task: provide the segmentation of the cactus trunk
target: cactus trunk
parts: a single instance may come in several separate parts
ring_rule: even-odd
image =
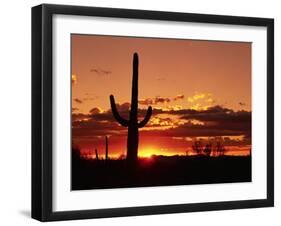
[[[135,165],[137,161],[138,157],[138,148],[139,136],[138,127],[136,126],[129,126],[128,129],[127,146],[127,159],[130,164]]]
[[[134,53],[133,62],[133,72],[132,87],[131,106],[129,119],[131,123],[129,124],[128,128],[127,149],[127,156],[128,162],[133,163],[131,164],[136,164],[137,160],[138,148],[138,142],[139,137],[137,116],[138,106],[138,55]]]
[[[149,105],[145,118],[140,122],[138,122],[138,56],[136,52],[133,57],[133,72],[132,87],[131,106],[130,110],[129,119],[128,120],[121,117],[118,112],[113,95],[110,95],[110,99],[111,107],[113,115],[118,122],[124,127],[128,127],[127,146],[127,156],[126,156],[128,163],[132,166],[136,166],[138,157],[138,151],[139,133],[138,129],[143,127],[146,125],[150,118],[152,114],[152,109]]]

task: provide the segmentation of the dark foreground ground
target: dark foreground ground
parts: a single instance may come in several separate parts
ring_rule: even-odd
[[[78,158],[72,158],[72,190],[94,189],[105,188],[137,187],[154,186],[182,185],[199,184],[221,183],[242,182],[251,182],[251,157],[244,157],[226,156],[216,157],[194,156],[184,157],[186,156],[174,156],[170,157],[160,156],[156,156],[152,158],[142,159],[139,160],[136,172],[132,175],[128,170],[125,160],[98,160],[82,160]]]

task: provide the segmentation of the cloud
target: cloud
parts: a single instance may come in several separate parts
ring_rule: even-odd
[[[77,111],[80,109],[76,107],[73,107],[72,110],[72,112]]]
[[[242,102],[237,103],[241,106],[246,106],[246,103]]]
[[[173,120],[170,118],[169,117],[163,118],[155,116],[154,118],[153,116],[149,122],[149,126],[148,124],[149,127],[156,126],[165,126],[165,127],[169,126],[173,126],[174,124]]]
[[[89,117],[97,121],[106,121],[111,123],[112,122],[116,122],[116,121],[112,114],[111,109],[109,109],[106,111],[101,110],[101,108],[97,107],[93,107],[89,112]],[[121,104],[116,103],[116,107],[120,115],[125,118],[128,119],[129,115],[130,105],[130,103],[126,102]],[[140,117],[142,114],[141,112]]]
[[[192,96],[189,96],[187,99],[187,100],[190,105],[189,109],[200,110],[205,110],[207,109],[215,103],[215,101],[212,97],[212,94],[210,93],[196,93]]]
[[[194,95],[187,98],[187,101],[192,104],[190,107],[190,109],[198,110],[202,109],[206,109],[215,103],[215,101],[211,96],[213,95],[209,93],[198,93]],[[173,101],[183,100],[185,97],[185,95],[183,94],[179,94],[172,98],[157,96],[154,98],[149,98],[141,99],[139,100],[139,104],[144,105],[151,105],[164,104],[169,103]],[[207,102],[207,106],[206,104]]]
[[[159,96],[155,98],[154,102],[155,104],[162,103],[169,103],[171,100],[169,98],[159,97]]]
[[[81,113],[72,113],[72,127],[74,122],[89,120],[88,119],[90,118],[89,115]]]
[[[244,144],[245,143],[251,144],[251,111],[237,111],[217,105],[208,108],[204,110],[186,109],[172,109],[155,107],[153,110],[152,116],[148,124],[141,131],[142,136],[151,137],[203,137],[226,136],[242,136]],[[89,113],[90,114],[73,113],[72,115],[73,125],[72,123],[73,133],[76,138],[110,135],[121,136],[127,136],[127,128],[121,126],[114,118],[110,109],[103,111],[98,107],[93,107]],[[130,104],[126,102],[121,104],[116,104],[118,110],[121,116],[128,119],[129,114]],[[147,110],[145,107],[138,110],[139,121],[145,116]],[[229,141],[229,143],[238,144],[240,141]]]
[[[180,95],[177,95],[173,98],[163,97],[157,96],[154,98],[149,98],[141,99],[139,100],[139,104],[144,105],[155,105],[160,104],[169,103],[173,101],[178,101],[176,100],[184,99],[184,95],[182,94],[178,94]]]
[[[197,110],[203,109],[203,106],[201,104],[197,103],[193,105],[190,107],[190,109]]]
[[[91,137],[95,136],[116,135],[126,135],[127,128],[123,127],[122,127],[116,122],[98,121],[93,118],[91,118],[88,120],[74,121],[72,124],[73,128],[72,129],[73,134],[76,138],[80,137],[87,137],[91,136]]]
[[[72,80],[72,85],[76,84],[77,82],[77,78],[76,74],[72,74],[72,78],[71,76]]]
[[[213,95],[209,93],[197,93],[192,96],[188,97],[188,99],[187,99],[189,103],[193,103],[199,100],[200,100],[204,99],[209,98]]]
[[[214,106],[204,110],[185,109],[177,110],[169,110],[157,109],[153,113],[153,117],[157,117],[162,114],[166,115],[170,115],[170,118],[173,118],[173,126],[164,131],[156,129],[154,130],[145,131],[146,134],[153,136],[174,136],[172,137],[185,136],[195,137],[198,136],[235,136],[242,135],[250,139],[251,135],[251,112],[247,111],[234,111],[230,109],[219,106]]]
[[[230,109],[221,107],[222,106],[213,106],[215,107],[211,107],[206,110],[196,111],[196,113],[191,114],[187,114],[180,117],[183,119],[195,119],[207,122],[216,122],[225,123],[229,122],[234,123],[242,123],[251,122],[251,112],[245,111],[238,111],[236,112]]]
[[[92,101],[100,98],[100,97],[91,93],[86,92],[84,95],[86,96],[83,98],[83,101]]]
[[[95,120],[98,121],[105,121],[109,123],[113,122],[117,122],[116,121],[111,112],[108,111],[108,112],[99,113],[95,114],[91,114],[90,117]]]
[[[112,73],[112,71],[108,70],[101,69],[97,68],[94,68],[90,69],[90,72],[97,73],[95,74],[102,75],[108,75]]]
[[[160,104],[167,103],[171,102],[171,99],[169,98],[157,96],[158,97],[152,98],[140,99],[139,102],[139,104],[144,105],[155,105]]]
[[[184,108],[180,105],[176,105],[172,106],[168,106],[165,108],[169,111],[176,111],[181,110]]]
[[[143,105],[153,105],[154,104],[154,100],[151,98],[147,98],[145,99],[141,99],[137,102],[140,104]]]
[[[129,111],[130,107],[130,103],[126,102],[125,103],[119,104],[117,102],[116,107],[117,108],[119,112],[125,112]]]
[[[80,99],[76,98],[73,99],[76,103],[81,104],[84,102]]]
[[[176,101],[182,99],[184,99],[184,95],[183,94],[179,94],[175,96],[173,100]]]
[[[111,109],[104,111],[99,107],[93,107],[88,114],[78,113],[72,113],[72,129],[73,139],[78,140],[88,140],[92,141],[94,139],[101,136],[110,135],[121,136],[125,137],[127,134],[127,128],[121,126],[115,119],[112,114]],[[124,113],[128,118],[128,114],[130,105],[129,103],[124,103],[120,104],[115,104],[119,112],[123,117]]]
[[[159,129],[142,131],[142,132],[144,136],[156,136],[177,137],[203,137],[224,136],[233,136],[244,135],[249,133],[249,127],[248,125],[244,125],[241,123],[237,124],[239,125],[234,126],[234,124],[230,124],[224,125],[220,123],[216,124],[208,124],[202,125],[198,124],[194,124],[191,122],[187,122],[182,125],[181,125],[164,130],[164,131]]]
[[[204,101],[211,104],[214,104],[215,102],[215,100],[211,98],[208,98]]]
[[[91,114],[98,114],[102,112],[101,108],[97,107],[92,108],[89,112]]]
[[[251,112],[245,111],[238,111],[236,112],[230,109],[219,106],[215,106],[209,108],[206,110],[195,111],[191,113],[187,113],[180,116],[181,119],[190,120],[196,120],[200,121],[204,123],[204,125],[199,125],[196,130],[198,132],[198,128],[201,126],[203,130],[201,135],[206,135],[206,131],[211,135],[243,135],[248,136],[251,132]]]

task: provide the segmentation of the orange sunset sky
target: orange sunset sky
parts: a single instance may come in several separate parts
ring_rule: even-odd
[[[116,157],[126,153],[126,143],[127,129],[119,125],[114,119],[111,113],[109,95],[113,94],[117,103],[120,114],[127,118],[131,99],[132,63],[133,53],[137,52],[139,56],[139,121],[144,116],[149,105],[153,107],[153,114],[148,124],[140,130],[139,149],[139,156],[148,156],[152,154],[165,155],[183,154],[191,150],[192,140],[196,138],[205,141],[209,138],[222,137],[226,148],[229,154],[243,155],[249,153],[251,146],[251,43],[212,41],[124,37],[93,35],[85,35],[71,34],[72,90],[72,143],[80,148],[81,153],[88,153],[97,148],[101,156],[104,152],[105,146],[105,136],[109,136],[109,155]]]

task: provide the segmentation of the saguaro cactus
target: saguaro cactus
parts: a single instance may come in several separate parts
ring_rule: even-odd
[[[110,95],[111,110],[112,110],[113,115],[117,122],[119,122],[122,126],[127,127],[128,127],[127,146],[127,160],[130,165],[136,165],[137,162],[138,152],[139,134],[138,129],[143,127],[146,125],[150,118],[152,114],[152,108],[153,107],[149,106],[145,117],[142,121],[138,122],[138,54],[134,52],[133,61],[133,70],[132,89],[131,104],[129,118],[128,120],[121,117],[117,110],[115,102],[114,97],[113,95]]]

